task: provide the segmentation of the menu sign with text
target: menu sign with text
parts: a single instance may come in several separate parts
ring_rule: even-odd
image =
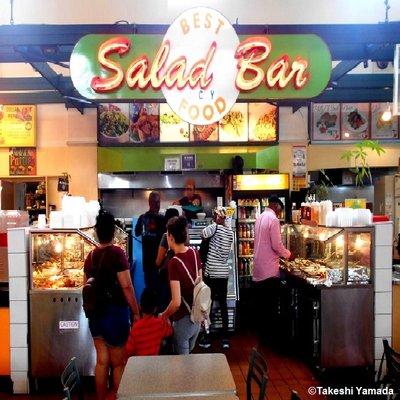
[[[22,175],[36,175],[36,148],[11,148],[9,155],[9,176]]]
[[[36,144],[36,106],[32,105],[0,105],[0,147],[34,147]]]

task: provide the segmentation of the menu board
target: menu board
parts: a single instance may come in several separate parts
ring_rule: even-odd
[[[328,103],[320,103],[316,104],[313,104],[312,115],[312,136],[313,140],[318,141],[336,141],[340,140],[340,104]]]
[[[0,105],[0,147],[34,147],[36,144],[36,106],[32,105]]]
[[[9,159],[9,175],[36,175],[36,148],[10,148]]]
[[[129,108],[130,136],[131,142],[138,143],[154,143],[160,141],[159,114],[159,109],[160,105],[156,103],[132,103]]]
[[[198,145],[225,143],[269,143],[276,142],[278,137],[277,131],[279,110],[277,106],[267,103],[238,103],[218,122],[208,125],[192,125],[182,120],[170,107],[167,103],[114,103],[100,104],[98,108],[98,146],[109,147],[147,145],[178,144],[194,143]]]
[[[218,141],[219,137],[218,132],[218,123],[212,123],[214,124],[206,125],[190,125],[190,141],[193,142],[214,142]]]
[[[232,108],[222,119],[219,123],[219,142],[248,142],[248,104],[244,103],[236,103]]]
[[[121,145],[130,142],[129,127],[129,104],[111,104],[100,104],[98,112],[98,119],[99,143],[104,146]]]
[[[262,142],[275,141],[277,138],[277,120],[278,108],[272,104],[266,103],[249,103],[248,111],[249,113],[249,141],[254,142]]]
[[[342,140],[361,140],[365,139],[369,137],[369,111],[370,113],[369,103],[344,103],[342,105],[341,112]]]
[[[165,104],[160,104],[160,143],[166,143],[170,142],[174,143],[189,142],[189,124],[181,119],[170,107],[169,105],[164,103]]]
[[[387,112],[388,106],[386,103],[371,103],[371,139],[398,139],[398,117],[394,116],[388,121],[383,121],[381,117],[386,110]]]

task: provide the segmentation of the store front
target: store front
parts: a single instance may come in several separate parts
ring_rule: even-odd
[[[161,208],[165,209],[181,196],[187,179],[195,180],[197,190],[203,199],[206,218],[211,217],[212,209],[220,202],[226,205],[233,199],[238,207],[236,216],[237,240],[234,266],[240,290],[250,286],[252,265],[251,240],[255,214],[261,212],[268,194],[276,193],[286,201],[286,223],[291,219],[291,194],[307,187],[307,172],[322,169],[349,167],[340,157],[341,152],[352,148],[353,143],[346,140],[339,123],[336,143],[313,140],[308,146],[315,104],[304,108],[304,102],[320,95],[316,102],[330,102],[323,91],[333,75],[330,49],[322,39],[307,32],[291,35],[282,32],[278,35],[252,34],[260,27],[250,26],[233,28],[219,13],[205,9],[197,9],[180,16],[181,20],[170,26],[165,36],[158,34],[90,34],[75,41],[70,64],[72,81],[79,94],[98,107],[80,115],[74,110],[65,111],[61,105],[37,105],[38,122],[37,171],[32,180],[42,176],[47,184],[46,208],[59,207],[58,179],[66,172],[70,175],[70,193],[90,199],[101,199],[104,205],[127,223],[147,210],[147,197],[150,190],[161,191]],[[380,260],[381,255],[391,249],[391,224],[368,229],[369,270],[354,301],[355,307],[369,310],[369,322],[363,325],[365,335],[356,335],[369,345],[361,349],[352,342],[350,347],[358,349],[354,357],[337,359],[324,347],[333,335],[333,326],[317,324],[331,318],[331,306],[347,296],[341,292],[350,281],[348,260],[357,249],[346,242],[349,250],[343,251],[342,282],[335,288],[322,287],[314,291],[305,281],[291,280],[290,293],[301,293],[303,304],[323,306],[317,319],[304,312],[305,318],[296,320],[303,331],[292,332],[294,345],[309,343],[319,341],[317,366],[372,366],[380,358],[382,337],[391,336],[377,326],[388,317],[388,309],[373,307],[389,295],[391,259]],[[11,374],[16,392],[27,392],[27,371],[33,371],[27,360],[37,349],[24,341],[11,344],[11,354],[24,353],[22,366],[11,363]],[[9,295],[12,304],[11,333],[19,324],[28,330],[28,311],[33,312],[27,296],[14,292]],[[286,178],[280,187],[265,183],[257,187],[235,187],[234,176],[260,176],[267,173],[279,173]],[[384,138],[385,158],[374,157],[369,165],[391,167],[398,166],[398,128],[392,138]],[[293,145],[302,147],[308,156],[304,169],[299,175],[293,155]],[[303,256],[313,246],[321,246],[316,253],[322,254],[330,244],[310,244],[309,235],[316,236],[315,232],[302,236]],[[12,277],[14,282],[23,280],[30,289],[32,265],[19,266],[25,272]],[[86,322],[77,317],[70,317],[79,325],[58,325],[58,331],[70,333]],[[22,252],[28,259],[33,248],[26,245],[10,252],[11,258]],[[360,97],[358,101],[369,105],[364,117],[371,114],[370,102],[384,100]],[[315,349],[310,349],[306,357],[317,359]],[[0,149],[0,159],[8,157],[8,149]],[[338,99],[330,101],[339,108],[338,115],[343,113]],[[313,328],[323,330],[324,336],[314,336]],[[0,171],[6,182],[11,182],[8,172]],[[236,155],[242,160],[242,166],[233,165]],[[231,59],[219,57],[228,48]],[[26,233],[21,231],[19,240],[26,243]],[[353,140],[363,139],[355,128]],[[337,325],[347,316],[339,312]],[[291,297],[286,292],[282,297],[286,304]],[[294,321],[282,320],[281,328]],[[23,302],[24,312],[15,311]],[[297,112],[287,105],[291,100]],[[54,373],[58,375],[58,366],[54,366]],[[347,308],[345,299],[340,307]],[[194,52],[193,42],[199,43]],[[90,367],[84,370],[91,375]]]

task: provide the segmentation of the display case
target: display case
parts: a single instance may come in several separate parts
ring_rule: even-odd
[[[83,287],[83,267],[85,259],[94,246],[98,245],[96,238],[94,228],[84,228],[79,230],[75,229],[69,230],[65,229],[61,230],[31,230],[31,289],[71,289]],[[127,243],[127,234],[119,228],[116,228],[114,243],[126,251]]]
[[[30,342],[30,373],[33,379],[55,376],[59,376],[65,366],[71,358],[78,355],[78,367],[83,375],[94,375],[95,353],[87,321],[82,308],[82,288],[84,281],[84,261],[92,249],[98,245],[96,241],[93,228],[87,229],[49,229],[39,230],[35,229],[30,231],[30,281],[29,304],[30,320],[29,324]],[[127,236],[122,230],[117,229],[115,243],[126,250]]]
[[[371,284],[373,267],[372,246],[373,228],[336,228],[316,227],[304,225],[284,225],[282,231],[284,242],[295,258],[293,261],[281,260],[282,268],[294,274],[302,277],[312,284],[338,285],[343,284]]]
[[[373,261],[374,227],[344,228],[331,228],[302,225],[284,225],[282,229],[283,241],[294,256],[294,261],[281,260],[281,265],[284,275],[279,292],[278,306],[275,311],[277,323],[275,328],[277,340],[319,369],[350,367],[360,367],[373,368],[374,350],[374,268]]]

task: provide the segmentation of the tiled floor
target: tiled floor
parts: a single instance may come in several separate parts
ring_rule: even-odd
[[[258,346],[259,351],[263,354],[267,361],[269,370],[268,372],[269,378],[267,390],[267,398],[270,400],[289,400],[292,389],[296,390],[302,400],[318,400],[324,398],[317,396],[309,396],[306,391],[310,386],[314,386],[318,382],[313,375],[309,368],[301,362],[289,356],[283,356],[274,352],[270,349],[263,346]],[[252,347],[257,347],[257,340],[254,334],[247,332],[240,332],[233,337],[231,343],[231,347],[226,353],[237,388],[237,394],[241,400],[246,400],[246,376],[248,368],[248,359]],[[33,399],[40,400],[58,400],[62,398],[60,393],[26,396],[22,395],[16,396],[12,396],[0,393],[0,400],[29,400]],[[91,389],[85,388],[87,393],[84,398],[87,400],[95,400],[95,397]],[[215,342],[209,351],[216,352],[222,352],[218,342]],[[197,348],[195,352],[203,352],[203,350]]]

